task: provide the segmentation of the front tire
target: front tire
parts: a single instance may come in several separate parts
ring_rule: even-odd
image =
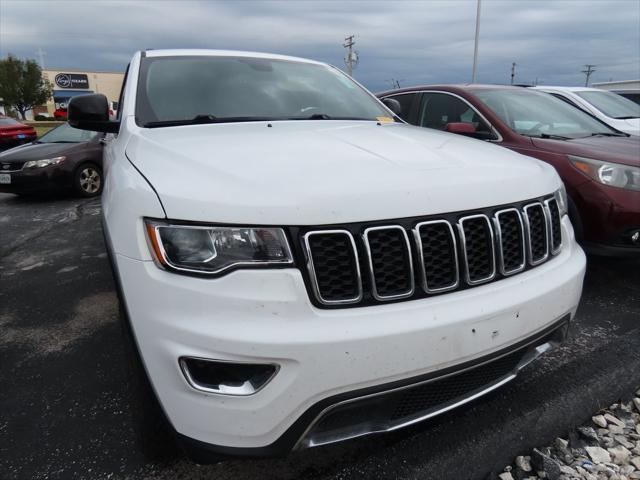
[[[93,163],[84,163],[78,167],[74,175],[74,182],[73,186],[74,190],[79,196],[87,198],[98,196],[102,191],[104,181],[103,183],[102,169]]]

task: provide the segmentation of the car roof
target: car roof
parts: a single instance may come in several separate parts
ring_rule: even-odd
[[[158,50],[147,50],[143,53],[148,57],[153,58],[159,57],[192,56],[238,57],[257,58],[275,60],[283,60],[314,64],[326,65],[325,63],[308,59],[297,57],[275,54],[259,52],[227,50],[203,49],[162,49]]]
[[[571,87],[567,86],[557,86],[545,85],[543,86],[536,86],[532,88],[539,90],[544,90],[551,89],[559,91],[575,92],[584,91],[598,91],[600,92],[607,91],[602,89],[589,87],[585,87],[575,86]]]
[[[392,94],[407,93],[415,91],[430,90],[439,90],[448,91],[453,93],[460,92],[471,92],[475,90],[522,90],[524,87],[510,85],[494,84],[443,84],[421,85],[389,90],[377,93],[378,96],[384,96]]]

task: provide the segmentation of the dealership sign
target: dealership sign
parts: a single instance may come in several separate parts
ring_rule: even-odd
[[[55,77],[55,84],[61,88],[74,88],[89,89],[88,75],[84,74],[59,73]]]

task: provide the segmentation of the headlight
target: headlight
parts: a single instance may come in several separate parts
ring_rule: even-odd
[[[640,191],[640,168],[616,163],[611,163],[593,159],[569,155],[569,159],[576,168],[594,180],[602,184],[610,186],[632,190]]]
[[[560,217],[568,213],[568,203],[566,190],[564,184],[558,189],[554,193],[554,197],[557,203],[559,209]]]
[[[30,161],[26,162],[23,167],[25,169],[29,169],[40,168],[52,165],[56,165],[60,163],[67,158],[64,156],[58,156],[60,157]]]
[[[210,226],[198,225],[173,225],[155,221],[145,220],[146,229],[155,258],[162,267],[172,270],[209,274],[218,274],[236,267],[246,266],[285,265],[293,263],[293,257],[284,231],[280,228]]]

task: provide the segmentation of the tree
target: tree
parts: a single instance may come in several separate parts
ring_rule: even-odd
[[[18,111],[24,121],[26,112],[36,106],[45,104],[52,94],[52,85],[47,79],[43,78],[41,69],[35,61],[30,59],[22,60],[9,53],[6,59],[0,60],[0,99],[5,106],[11,107]]]

